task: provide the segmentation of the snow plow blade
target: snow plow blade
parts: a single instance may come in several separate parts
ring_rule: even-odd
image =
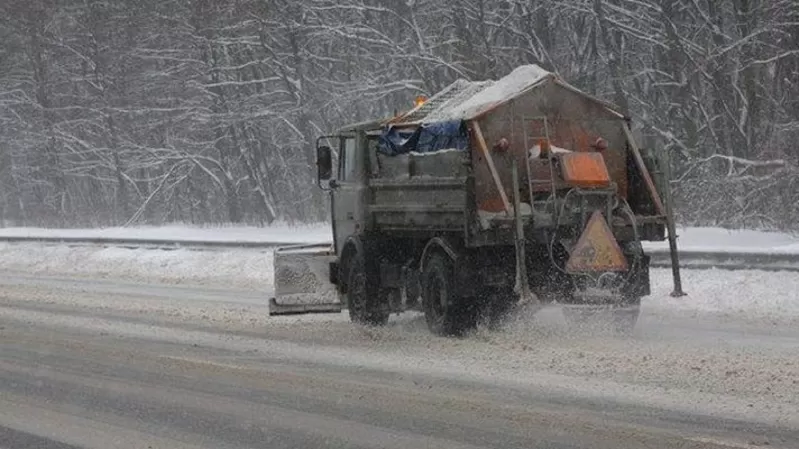
[[[269,304],[270,310],[270,315],[291,315],[317,313],[340,313],[342,309],[340,305],[335,303],[325,304],[281,304],[277,303],[276,298],[272,297]]]
[[[341,313],[342,306],[335,287],[330,281],[330,262],[335,261],[335,252],[331,244],[318,244],[314,245],[302,245],[279,248],[274,252],[274,275],[275,297],[269,299],[269,316],[316,313]]]

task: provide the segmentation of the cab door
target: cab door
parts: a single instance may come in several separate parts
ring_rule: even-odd
[[[333,230],[336,253],[340,255],[346,240],[349,236],[363,232],[365,221],[365,196],[366,189],[364,152],[360,150],[359,133],[341,135],[338,163],[338,170],[336,180],[332,185],[331,197],[332,203]]]

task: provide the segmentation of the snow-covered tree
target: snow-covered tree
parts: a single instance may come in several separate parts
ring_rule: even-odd
[[[456,79],[498,78],[522,64],[537,63],[583,89],[627,109],[646,142],[671,156],[678,216],[682,222],[798,229],[799,202],[799,0],[139,0],[7,0],[0,3],[0,214],[6,222],[46,225],[88,225],[175,221],[266,223],[276,219],[306,221],[326,218],[325,198],[314,186],[314,140],[347,122],[387,116],[408,107],[417,94],[432,94]]]

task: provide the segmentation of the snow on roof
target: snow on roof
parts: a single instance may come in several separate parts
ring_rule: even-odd
[[[457,104],[472,96],[485,86],[490,85],[492,81],[473,82],[462,79],[458,79],[419,106],[410,111],[402,117],[402,122],[415,122],[423,119],[436,110],[448,107],[453,104]]]
[[[470,119],[495,106],[514,98],[536,84],[548,77],[556,75],[533,64],[518,67],[505,77],[495,81],[474,82],[469,89],[463,88],[460,94],[447,100],[430,111],[423,120],[427,122]],[[436,100],[437,95],[430,100]]]

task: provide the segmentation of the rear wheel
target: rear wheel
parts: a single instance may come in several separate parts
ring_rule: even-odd
[[[477,323],[477,315],[474,302],[465,297],[459,295],[455,280],[453,265],[448,256],[437,253],[432,255],[425,265],[422,277],[422,300],[425,317],[428,327],[432,333],[442,336],[458,336],[475,327]]]
[[[347,289],[348,308],[351,321],[357,323],[366,325],[381,326],[386,324],[390,314],[388,304],[384,301],[379,291],[378,280],[368,275],[362,255],[356,255],[350,263]]]

